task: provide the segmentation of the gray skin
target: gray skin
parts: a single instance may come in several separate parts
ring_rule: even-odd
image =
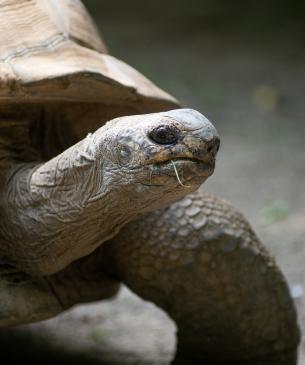
[[[210,194],[197,191],[171,206],[149,214],[145,218],[129,224],[113,239],[101,248],[101,257],[107,257],[108,267],[110,273],[124,282],[132,290],[143,298],[153,302],[166,311],[177,324],[178,347],[175,364],[189,364],[295,365],[297,361],[297,348],[299,336],[295,309],[285,279],[274,261],[258,239],[246,219],[227,202]]]
[[[215,158],[219,144],[219,140],[216,130],[206,118],[196,111],[184,109],[168,112],[116,118],[81,141],[46,163],[17,163],[13,160],[2,173],[0,238],[0,255],[5,262],[33,275],[49,275],[62,269],[75,260],[91,253],[100,245],[115,235],[126,223],[148,212],[169,204],[185,195],[185,188],[179,184],[171,161],[174,160],[178,172],[189,186],[188,191],[195,191],[214,170]],[[157,144],[149,135],[160,126],[166,126],[178,135],[175,143]]]
[[[16,163],[16,158],[6,160],[2,175],[3,187],[1,199],[0,302],[0,326],[6,326],[35,321],[53,316],[77,303],[94,301],[113,296],[119,289],[121,280],[143,298],[152,301],[167,312],[178,324],[178,345],[176,363],[265,365],[270,364],[295,365],[299,334],[294,306],[285,280],[274,261],[258,240],[245,218],[227,203],[218,198],[195,191],[213,171],[219,140],[214,128],[198,111],[182,110],[116,119],[50,161],[36,166],[32,164]],[[159,144],[151,140],[151,132],[161,125],[169,125],[178,129],[178,140],[169,144]],[[172,159],[177,167],[180,184],[173,167]],[[187,194],[187,197],[171,205]]]

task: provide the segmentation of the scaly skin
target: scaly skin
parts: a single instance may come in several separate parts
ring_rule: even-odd
[[[167,208],[152,213],[143,219],[128,225],[112,240],[104,247],[112,259],[111,266],[114,274],[142,298],[152,301],[167,312],[177,322],[178,332],[178,355],[176,363],[188,364],[189,359],[199,364],[243,364],[260,365],[275,364],[296,365],[296,350],[299,339],[299,332],[296,320],[296,312],[284,277],[269,254],[259,241],[243,216],[223,200],[208,194],[196,192]]]
[[[12,135],[11,139],[0,140],[0,260],[32,275],[49,275],[64,269],[72,262],[93,252],[97,247],[117,234],[120,228],[137,217],[178,200],[186,194],[185,189],[178,183],[171,161],[176,160],[175,164],[179,173],[187,182],[191,191],[195,190],[213,173],[219,142],[216,130],[204,116],[194,110],[180,109],[165,112],[116,118],[65,151],[46,162],[38,161],[24,162],[22,153],[16,147],[14,138],[17,133]],[[10,130],[17,128],[20,140],[23,136],[22,151],[34,148],[26,134],[30,132],[25,128],[18,131],[21,121],[8,120],[6,124],[0,122],[0,126],[12,126]],[[166,144],[156,142],[150,135],[160,127],[173,132],[178,137]]]
[[[53,316],[75,304],[103,299],[115,294],[119,288],[120,279],[142,298],[152,301],[167,312],[176,322],[178,329],[178,346],[175,364],[296,365],[296,351],[299,340],[299,331],[296,321],[295,309],[284,278],[274,261],[260,243],[244,217],[225,201],[206,193],[196,192],[167,208],[156,211],[137,221],[129,223],[117,236],[89,256],[77,261],[61,272],[44,278],[36,278],[20,273],[4,274],[4,269],[0,270],[0,285],[5,289],[0,291],[0,326],[12,325],[40,320]]]
[[[1,145],[1,169],[0,274],[0,326],[36,321],[53,316],[76,303],[100,299],[114,295],[122,281],[138,294],[165,309],[178,325],[178,355],[203,362],[213,360],[242,363],[295,365],[298,332],[294,308],[284,278],[243,217],[227,204],[213,197],[196,193],[169,207],[151,214],[134,223],[126,224],[150,211],[167,205],[193,191],[213,172],[217,143],[216,131],[206,119],[195,111],[179,110],[164,113],[118,118],[50,161],[37,165],[20,162],[13,141]],[[179,130],[177,142],[169,145],[155,144],[148,135],[161,125],[174,126]],[[66,266],[73,261],[91,252],[103,242],[112,237],[125,225],[120,234],[91,255]],[[188,160],[176,162],[178,173],[188,189],[179,184],[170,161],[181,157]],[[43,277],[30,276],[42,274],[54,274]],[[193,162],[194,157],[203,164]]]

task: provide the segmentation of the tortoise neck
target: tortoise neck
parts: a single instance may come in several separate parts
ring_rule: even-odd
[[[132,218],[132,210],[126,208],[120,200],[119,191],[111,188],[111,181],[103,182],[103,155],[97,157],[88,137],[44,164],[16,164],[9,169],[1,196],[0,249],[0,257],[10,257],[8,261],[24,271],[34,274],[48,274],[59,271],[75,260],[90,253],[102,243],[116,234],[122,226]]]

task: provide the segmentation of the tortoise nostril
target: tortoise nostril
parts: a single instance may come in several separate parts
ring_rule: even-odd
[[[220,145],[220,141],[218,137],[214,137],[212,140],[207,143],[207,147],[206,149],[207,153],[208,153],[212,154],[216,156],[217,153],[219,149]]]
[[[173,144],[177,142],[180,136],[180,132],[178,128],[174,126],[166,125],[160,125],[152,130],[148,135],[151,140],[158,144]]]

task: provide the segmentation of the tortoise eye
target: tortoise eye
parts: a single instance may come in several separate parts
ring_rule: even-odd
[[[151,140],[156,143],[161,145],[166,144],[175,144],[178,140],[180,136],[180,132],[179,129],[174,126],[164,125],[160,125],[152,130],[148,135]]]

